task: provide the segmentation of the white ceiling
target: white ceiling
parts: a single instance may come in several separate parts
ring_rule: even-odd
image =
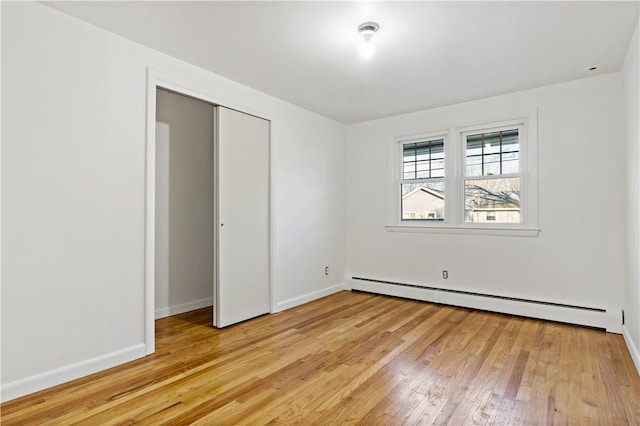
[[[206,2],[165,1],[161,2],[46,2],[50,6],[128,38],[226,77],[346,124],[511,92],[619,70],[638,16],[638,2],[370,2]],[[374,40],[376,52],[368,61],[358,55],[360,40],[356,26],[370,20],[378,22],[381,28]],[[599,64],[598,71],[588,72],[584,68]]]

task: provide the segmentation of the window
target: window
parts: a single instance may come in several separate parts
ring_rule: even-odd
[[[394,183],[393,223],[386,228],[393,231],[447,232],[460,233],[537,236],[537,143],[537,116],[534,111],[529,117],[510,121],[465,127],[452,127],[448,130],[419,137],[402,137],[395,139],[397,177]]]
[[[464,199],[464,222],[484,222],[521,223],[520,206],[520,142],[521,126],[494,131],[478,133],[474,131],[461,133],[465,148]]]
[[[411,141],[404,141],[400,142],[401,152],[401,198],[400,207],[402,220],[423,221],[444,221],[445,199],[445,160],[444,137]]]

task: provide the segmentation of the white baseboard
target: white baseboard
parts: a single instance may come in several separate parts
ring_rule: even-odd
[[[297,306],[301,305],[326,296],[344,290],[345,288],[344,284],[340,283],[326,288],[308,293],[304,295],[293,298],[280,302],[276,303],[276,310],[271,313],[273,313],[282,311]]]
[[[63,383],[91,374],[122,364],[141,357],[145,356],[145,344],[140,344],[134,346],[53,370],[18,380],[2,385],[0,391],[0,401],[4,402]]]
[[[198,309],[204,308],[213,305],[213,298],[205,298],[186,303],[160,308],[155,309],[155,319],[158,319],[187,312]]]
[[[627,327],[623,325],[622,328],[622,333],[627,346],[636,368],[640,375],[640,353],[637,346],[636,346],[629,333]]]
[[[614,310],[608,310],[604,312],[572,308],[550,304],[545,304],[485,296],[474,294],[465,294],[430,288],[420,288],[416,286],[404,286],[363,280],[349,279],[349,283],[352,289],[375,293],[407,298],[449,305],[542,319],[601,328],[605,329],[610,332],[618,333],[622,332],[619,312]]]

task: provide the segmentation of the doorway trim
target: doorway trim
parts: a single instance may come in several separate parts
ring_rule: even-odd
[[[156,142],[156,92],[157,88],[164,89],[204,101],[217,106],[221,106],[261,118],[273,122],[269,115],[217,98],[208,94],[211,84],[186,83],[183,79],[163,73],[147,66],[146,115],[145,158],[145,232],[144,257],[145,261],[144,272],[144,314],[145,356],[155,352],[155,206]],[[271,313],[276,311],[272,286],[273,278],[272,260],[274,251],[273,232],[273,188],[270,188],[269,209],[269,288]],[[271,169],[273,144],[270,144],[269,159],[269,180],[273,184],[273,175]],[[272,126],[269,126],[269,137],[272,141]],[[214,305],[216,303],[214,291]]]

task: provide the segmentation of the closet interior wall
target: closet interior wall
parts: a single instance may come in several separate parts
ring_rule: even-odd
[[[214,138],[213,105],[203,101],[164,90],[157,89],[156,130],[156,240],[155,283],[155,317],[159,318],[213,305],[214,244],[213,234],[214,218],[214,150],[213,146]]]

